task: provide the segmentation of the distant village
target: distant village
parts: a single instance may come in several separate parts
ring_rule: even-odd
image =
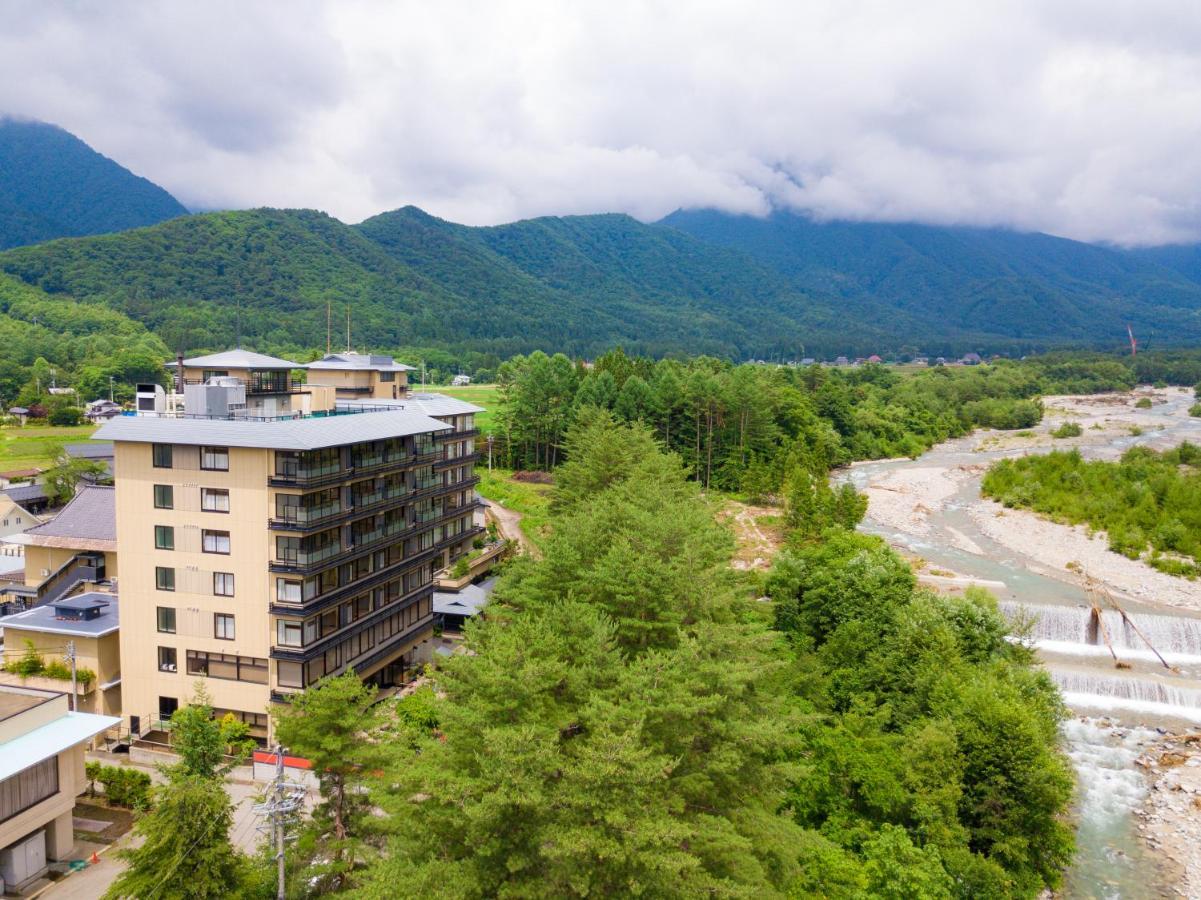
[[[831,360],[818,360],[812,357],[791,360],[783,364],[791,367],[821,365],[833,367],[856,367],[873,364],[918,367],[941,366],[974,366],[1005,358],[1003,354],[993,354],[987,359],[975,352],[969,352],[958,358],[915,356],[907,360],[887,360],[876,354],[865,357],[856,357],[838,356]],[[752,363],[766,365],[772,362],[768,360],[754,359]]]

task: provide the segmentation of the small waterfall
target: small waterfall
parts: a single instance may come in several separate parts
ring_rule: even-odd
[[[1012,621],[1023,615],[1035,618],[1031,636],[1038,645],[1061,652],[1074,652],[1071,645],[1083,645],[1074,651],[1092,655],[1087,648],[1100,648],[1100,652],[1107,652],[1096,614],[1091,608],[1082,606],[1026,605],[1011,600],[999,603],[1001,613]],[[1157,650],[1174,663],[1201,663],[1201,619],[1178,616],[1128,612],[1129,617],[1150,641]],[[1102,620],[1111,643],[1120,656],[1125,652],[1137,658],[1154,657],[1145,642],[1115,609],[1102,611]]]
[[[1146,677],[1113,675],[1066,669],[1049,669],[1052,679],[1060,689],[1069,707],[1133,711],[1147,715],[1169,716],[1201,723],[1201,689],[1190,687],[1180,687]]]

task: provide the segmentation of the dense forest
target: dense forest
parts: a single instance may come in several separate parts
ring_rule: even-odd
[[[62,129],[42,122],[0,118],[0,249],[64,237],[113,232],[152,224],[188,213],[186,209],[163,189],[133,174]]]
[[[982,492],[1009,507],[1028,508],[1072,524],[1083,524],[1107,534],[1110,548],[1133,559],[1144,557],[1150,565],[1169,573],[1191,577],[1201,576],[1201,449],[1186,442],[1164,453],[1141,447],[1130,448],[1117,462],[1087,461],[1075,450],[1001,461],[993,465],[982,481]]]
[[[1041,420],[1040,395],[1047,393],[1088,393],[1130,389],[1143,375],[1188,384],[1201,379],[1201,352],[1142,359],[1138,367],[1115,357],[1062,354],[970,367],[932,367],[907,376],[881,364],[849,368],[736,365],[710,358],[650,360],[614,350],[600,356],[590,368],[573,364],[566,356],[536,353],[507,360],[499,369],[501,403],[496,420],[494,452],[503,465],[520,469],[552,468],[563,459],[562,439],[582,407],[610,409],[620,421],[647,423],[667,448],[677,453],[701,483],[755,497],[776,493],[798,461],[817,474],[854,460],[918,455],[934,444],[981,426],[1008,429],[1026,428]]]
[[[6,408],[14,404],[29,407],[50,402],[49,386],[74,387],[78,402],[109,396],[110,383],[117,400],[131,399],[136,382],[161,380],[169,353],[165,345],[142,324],[99,303],[83,304],[46,294],[9,277],[0,274],[0,399]]]
[[[1062,345],[1119,344],[1129,323],[1146,343],[1178,343],[1197,328],[1197,311],[1201,306],[1201,269],[1183,263],[1196,248],[1160,248],[1150,251],[1128,251],[1076,242],[1043,234],[965,227],[931,226],[911,223],[819,222],[800,214],[778,211],[762,218],[732,215],[712,210],[678,211],[663,222],[712,244],[744,252],[787,279],[799,291],[859,301],[866,297],[883,308],[903,311],[925,327],[929,335],[984,333]],[[929,339],[911,344],[930,352]]]

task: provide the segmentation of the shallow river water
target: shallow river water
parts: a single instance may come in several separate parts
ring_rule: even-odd
[[[902,529],[885,525],[870,513],[861,527],[935,566],[982,582],[996,595],[1006,616],[1033,618],[1032,637],[1042,660],[1076,716],[1063,725],[1064,745],[1078,773],[1078,854],[1062,896],[1072,898],[1135,898],[1163,896],[1159,868],[1138,837],[1133,811],[1141,805],[1150,785],[1135,762],[1144,746],[1160,735],[1157,729],[1194,730],[1201,722],[1201,613],[1157,605],[1149,598],[1117,597],[1129,618],[1125,622],[1117,611],[1106,612],[1101,623],[1093,614],[1088,594],[1069,572],[1056,573],[985,535],[969,511],[980,499],[980,472],[967,475],[951,498],[926,504],[928,529]],[[1189,398],[1178,394],[1141,414],[1156,423],[1138,436],[1123,432],[1079,448],[1087,458],[1112,458],[1136,443],[1163,448],[1187,439],[1201,444],[1201,421],[1184,415]],[[861,489],[907,467],[977,467],[1016,452],[989,448],[978,435],[941,444],[916,460],[891,460],[857,465],[842,476]],[[1175,669],[1165,669],[1139,632]],[[1116,668],[1104,635],[1124,664]],[[1047,452],[1045,445],[1029,452]]]

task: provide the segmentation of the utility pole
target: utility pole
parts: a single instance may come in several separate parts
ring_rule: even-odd
[[[110,391],[110,402],[114,402],[114,376],[110,375],[109,377]]]
[[[491,474],[493,467],[493,443],[494,439],[492,434],[487,435],[488,457],[488,469]]]
[[[71,711],[76,711],[77,705],[77,673],[75,643],[73,640],[67,642],[66,649],[66,657],[70,664],[71,676],[71,694],[70,707]]]
[[[277,744],[273,750],[276,762],[276,773],[267,789],[266,800],[254,807],[254,811],[268,817],[269,822],[259,826],[260,831],[271,833],[276,852],[277,874],[277,900],[285,900],[286,867],[285,844],[292,839],[286,832],[302,809],[306,790],[303,786],[285,780],[284,748]]]

